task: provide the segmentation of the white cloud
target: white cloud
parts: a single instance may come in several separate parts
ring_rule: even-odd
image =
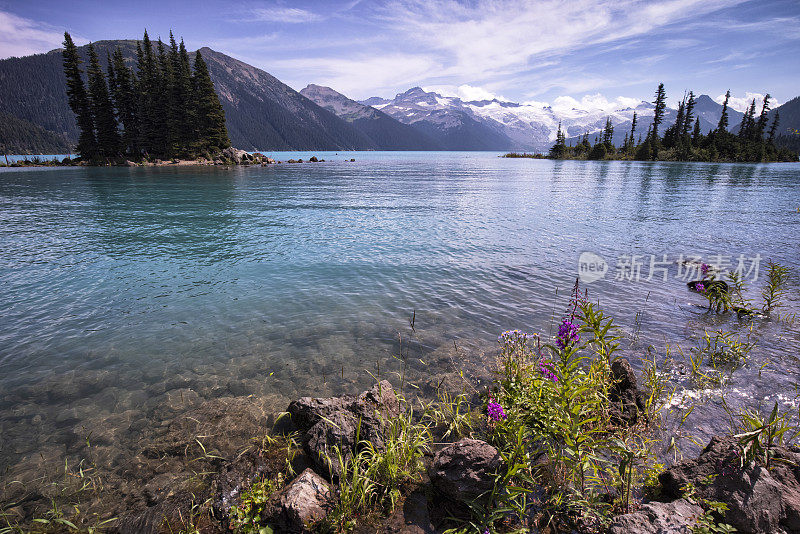
[[[654,32],[675,22],[698,17],[744,0],[667,0],[654,4],[646,4],[639,0],[575,0],[568,2],[557,0],[479,0],[466,5],[456,0],[392,0],[382,14],[382,18],[403,36],[409,47],[416,43],[436,56],[441,66],[437,74],[441,76],[454,75],[478,80],[500,74],[508,74],[532,68],[541,59],[587,47],[592,47]]]
[[[604,95],[597,93],[596,94],[584,95],[580,101],[570,96],[561,96],[554,99],[552,107],[556,113],[569,111],[573,109],[588,111],[600,111],[606,113],[610,113],[614,111],[630,107],[635,107],[642,101],[639,99],[619,96],[612,100],[608,100]]]
[[[352,98],[358,99],[372,96],[376,93],[391,91],[398,87],[406,87],[410,80],[421,79],[436,66],[432,60],[423,56],[397,53],[388,55],[327,58],[305,58],[272,60],[266,65],[254,64],[269,71],[273,69],[287,74],[280,76],[282,80],[296,88],[303,87],[309,82],[330,87]]]
[[[459,86],[447,85],[436,85],[422,87],[426,91],[431,91],[449,97],[455,97],[465,101],[497,100],[504,101],[509,100],[504,97],[488,90],[482,87],[473,86],[468,84],[463,84]]]
[[[292,23],[314,22],[324,20],[321,15],[303,9],[280,6],[275,5],[270,7],[253,9],[249,20],[256,21]]]
[[[62,30],[33,20],[20,17],[5,11],[0,11],[0,58],[17,57],[46,52],[61,47],[64,38]],[[75,42],[82,45],[85,40],[73,35]]]
[[[739,96],[731,95],[728,103],[729,107],[737,111],[744,112],[748,109],[754,98],[756,101],[756,114],[760,113],[761,108],[763,104],[764,94],[752,92],[746,92],[744,96]],[[770,99],[770,108],[773,109],[779,106],[780,104],[777,100],[772,97]],[[723,94],[713,98],[717,103],[722,104],[725,99],[725,95]]]

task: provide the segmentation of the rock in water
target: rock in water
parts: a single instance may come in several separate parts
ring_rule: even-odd
[[[770,469],[755,463],[741,467],[740,451],[736,438],[730,437],[720,438],[714,437],[697,459],[681,462],[658,475],[664,494],[673,497],[681,497],[685,484],[692,483],[696,488],[697,494],[704,499],[725,502],[728,507],[724,520],[741,532],[761,533],[788,532],[800,532],[800,448],[774,447]]]
[[[433,485],[444,497],[458,501],[470,501],[493,488],[495,476],[502,465],[502,459],[497,449],[484,441],[466,438],[455,443],[449,444],[436,453],[430,474]]]
[[[321,520],[327,515],[332,495],[328,483],[311,469],[306,469],[281,492],[280,501],[282,516],[285,522],[286,532],[308,532],[308,526]]]
[[[355,401],[356,397],[352,396],[341,396],[343,397],[321,398],[303,397],[290,403],[287,409],[291,422],[298,431],[305,433],[313,426],[323,418],[327,418],[332,414],[339,411],[345,410]]]
[[[609,528],[609,534],[688,534],[696,523],[698,518],[704,513],[702,508],[683,499],[668,503],[654,502],[645,505],[635,512],[622,515],[616,517]]]
[[[612,377],[614,384],[609,391],[610,411],[611,420],[616,424],[632,425],[637,421],[639,413],[644,411],[646,403],[644,393],[638,388],[636,374],[628,361],[622,357],[612,362],[611,369]]]
[[[333,477],[339,477],[339,467],[333,447],[338,446],[344,459],[350,458],[357,445],[361,442],[369,441],[376,449],[382,450],[384,446],[383,436],[388,419],[400,416],[400,404],[390,383],[384,379],[356,397],[350,395],[328,398],[318,398],[304,397],[292,402],[287,409],[294,427],[303,434],[303,442],[306,450],[320,471]]]
[[[352,413],[343,410],[332,413],[329,417],[321,419],[306,433],[305,442],[305,448],[314,463],[321,472],[330,474],[333,478],[337,478],[342,474],[335,448],[338,447],[344,461],[349,460],[358,442],[358,421]]]

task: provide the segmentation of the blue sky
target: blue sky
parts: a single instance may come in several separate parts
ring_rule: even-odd
[[[146,27],[152,36],[167,36],[170,29],[184,38],[190,50],[205,45],[262,68],[298,90],[311,82],[329,86],[351,97],[390,96],[416,85],[471,99],[496,96],[515,101],[554,102],[558,97],[572,99],[580,105],[623,98],[650,99],[656,84],[663,80],[673,101],[688,89],[718,97],[730,88],[739,108],[751,94],[771,93],[780,103],[800,94],[800,3],[796,0],[666,0],[655,2],[624,0],[511,1],[503,0],[406,0],[248,1],[244,2],[153,0],[119,2],[46,0],[0,1],[0,57],[31,54],[57,48],[66,29],[79,41],[139,37]]]

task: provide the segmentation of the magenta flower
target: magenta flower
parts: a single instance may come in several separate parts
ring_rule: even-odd
[[[558,377],[555,373],[552,363],[548,362],[544,360],[540,360],[539,365],[539,371],[542,376],[550,380],[554,383],[558,383]]]
[[[702,263],[701,267],[701,271],[704,277],[707,275],[709,270],[710,270],[710,266],[708,264],[704,263]]]
[[[573,323],[570,319],[565,318],[559,327],[556,342],[560,349],[564,349],[574,343],[578,342],[580,338],[578,331],[578,326]]]
[[[697,282],[695,285],[695,290],[700,293],[704,293],[705,291],[705,285],[701,282]]]
[[[487,406],[487,413],[490,421],[495,423],[501,420],[505,420],[507,417],[502,406],[500,404],[490,400]]]

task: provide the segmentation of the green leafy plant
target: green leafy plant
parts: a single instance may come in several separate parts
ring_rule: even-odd
[[[785,295],[789,272],[788,268],[770,260],[768,263],[767,281],[761,292],[763,302],[762,311],[768,315],[777,308],[782,306],[781,300]]]

